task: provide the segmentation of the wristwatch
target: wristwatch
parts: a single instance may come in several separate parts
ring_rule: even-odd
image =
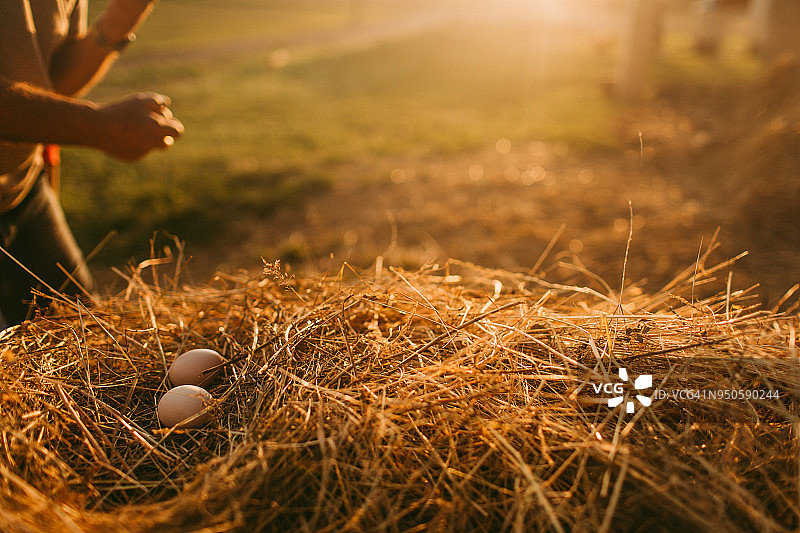
[[[94,35],[98,43],[107,48],[113,51],[119,52],[135,41],[136,37],[135,33],[131,32],[127,34],[125,39],[121,41],[114,41],[109,38],[102,29],[102,16],[96,19],[93,25]]]

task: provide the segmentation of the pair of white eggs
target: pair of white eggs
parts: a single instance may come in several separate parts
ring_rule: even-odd
[[[212,396],[203,386],[211,382],[220,372],[225,361],[219,353],[210,349],[193,349],[182,354],[175,359],[168,370],[168,378],[174,388],[166,392],[158,402],[157,411],[159,420],[163,426],[184,429],[199,427],[209,421],[209,412],[201,412],[212,403]]]

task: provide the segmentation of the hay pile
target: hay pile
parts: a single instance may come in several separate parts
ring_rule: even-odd
[[[550,283],[535,277],[455,262],[414,272],[380,268],[368,278],[344,268],[338,275],[305,280],[287,277],[271,264],[260,279],[220,275],[203,287],[179,287],[150,275],[160,261],[145,262],[129,276],[128,290],[89,309],[64,306],[57,314],[24,324],[0,335],[2,409],[0,416],[0,531],[535,531],[786,531],[798,528],[798,404],[800,380],[795,344],[797,315],[759,311],[749,291],[735,291],[722,283],[718,294],[698,301],[695,295],[712,293],[714,272],[725,277],[727,264],[710,267],[706,255],[655,297],[626,289],[621,304],[614,290]],[[230,359],[224,378],[210,389],[216,399],[213,422],[201,430],[173,431],[159,428],[154,405],[167,388],[164,371],[173,357],[193,347],[212,347]],[[779,400],[659,400],[630,414],[610,408],[590,384],[615,381],[619,366],[632,375],[653,374],[653,388],[757,388],[781,392]]]

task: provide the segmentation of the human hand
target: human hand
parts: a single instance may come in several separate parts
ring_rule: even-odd
[[[97,147],[115,157],[131,161],[139,159],[154,149],[163,149],[170,146],[183,134],[184,128],[182,123],[174,118],[169,108],[170,102],[168,97],[155,93],[139,93],[116,102],[99,106],[97,110],[101,117]]]

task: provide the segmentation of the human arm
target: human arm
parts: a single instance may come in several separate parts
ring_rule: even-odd
[[[168,107],[169,102],[166,97],[153,93],[140,93],[110,104],[101,105],[87,100],[68,97],[28,84],[0,77],[0,140],[10,142],[63,144],[84,146],[99,149],[115,157],[135,161],[154,149],[167,147],[171,143],[167,138],[177,139],[183,132],[183,125],[173,117]]]
[[[64,43],[54,54],[51,61],[50,76],[54,90],[62,95],[74,96],[83,94],[102,77],[110,66],[119,55],[120,50],[114,45],[126,43],[152,10],[156,0],[110,0],[106,8],[94,23],[85,30],[81,29],[78,33]]]

